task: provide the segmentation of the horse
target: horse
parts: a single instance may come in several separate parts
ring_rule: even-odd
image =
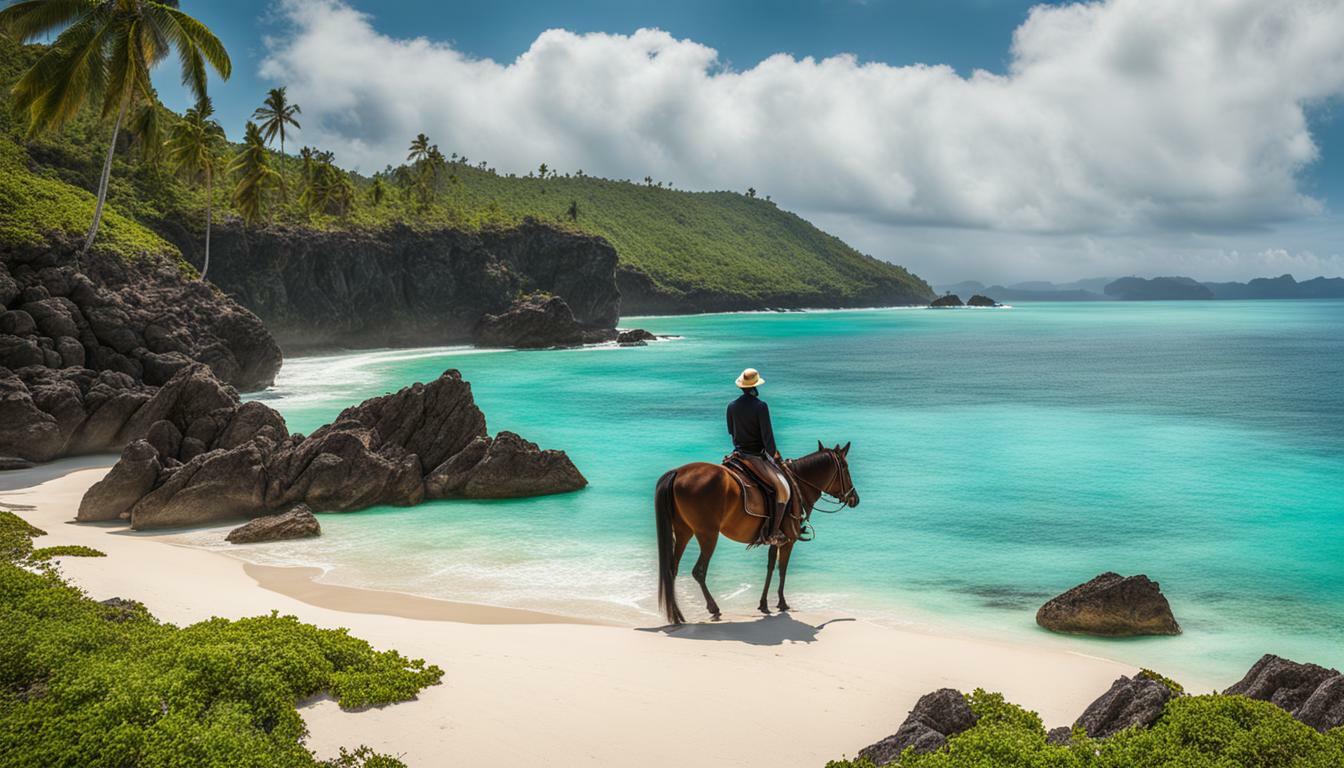
[[[691,573],[704,594],[707,609],[714,621],[720,618],[720,609],[706,586],[708,567],[720,534],[740,543],[751,544],[764,521],[745,512],[743,495],[739,484],[723,465],[695,461],[667,472],[656,482],[655,509],[659,563],[659,602],[671,624],[683,624],[685,619],[677,604],[674,586],[681,558],[692,536],[698,541],[700,553]],[[850,444],[828,448],[818,441],[818,450],[787,463],[794,477],[796,489],[805,517],[810,517],[813,507],[823,494],[832,496],[848,507],[857,507],[859,498],[850,475],[847,459]],[[784,595],[786,572],[794,541],[770,547],[767,559],[767,572],[759,606],[761,613],[770,614],[767,598],[773,573],[778,563],[779,575],[777,610],[790,610]]]

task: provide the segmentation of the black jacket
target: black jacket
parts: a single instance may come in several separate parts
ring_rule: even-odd
[[[777,451],[767,404],[757,396],[744,393],[729,404],[727,410],[727,426],[735,448],[740,451],[751,453],[765,453],[773,456]]]

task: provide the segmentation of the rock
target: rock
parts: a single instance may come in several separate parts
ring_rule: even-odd
[[[60,337],[56,342],[56,350],[60,357],[61,362],[60,367],[65,368],[80,368],[84,367],[86,360],[85,348],[78,340],[72,337]]]
[[[169,475],[167,479],[137,501],[130,509],[130,524],[134,530],[206,524],[241,517],[255,517],[272,511],[265,498],[268,482],[267,467],[268,453],[259,440],[228,450],[215,450],[196,456]]]
[[[1305,702],[1291,713],[1294,717],[1305,724],[1321,732],[1327,731],[1344,725],[1344,675],[1337,674],[1323,681]]]
[[[1046,742],[1051,745],[1058,746],[1067,746],[1072,743],[1072,728],[1068,726],[1061,726],[1048,730],[1046,737]]]
[[[298,227],[247,228],[237,223],[216,223],[212,240],[211,282],[258,315],[286,350],[319,347],[354,348],[437,345],[470,341],[482,315],[503,313],[520,294],[541,291],[562,297],[584,328],[614,328],[620,313],[620,294],[616,285],[617,253],[606,240],[528,220],[515,227],[474,231],[394,226],[379,230],[324,231]],[[163,232],[193,262],[200,265],[201,238],[195,232]]]
[[[0,456],[0,471],[4,471],[28,469],[34,467],[34,463],[20,458],[9,456]]]
[[[1121,677],[1114,682],[1109,690],[1087,707],[1075,724],[1092,738],[1105,738],[1131,727],[1148,727],[1162,715],[1167,701],[1173,697],[1171,689],[1156,680],[1140,675]]]
[[[963,306],[962,300],[956,294],[949,294],[936,298],[928,305],[933,308],[951,308]]]
[[[511,432],[502,431],[491,442],[483,458],[470,472],[462,489],[462,495],[469,498],[504,498],[525,497],[574,491],[586,486],[587,482],[565,453],[553,450],[542,451],[536,445]]]
[[[986,296],[979,294],[974,294],[966,303],[967,306],[976,307],[996,307],[1000,305],[992,299]]]
[[[183,438],[179,429],[170,421],[165,419],[153,422],[146,435],[145,440],[153,447],[161,460],[178,458]]]
[[[1143,575],[1127,577],[1107,572],[1048,601],[1037,611],[1036,622],[1050,631],[1114,637],[1140,635],[1174,635],[1182,632],[1158,583]]]
[[[1241,680],[1222,692],[1228,695],[1240,695],[1259,700],[1268,701],[1290,712],[1294,712],[1308,701],[1323,683],[1341,674],[1338,670],[1325,668],[1311,663],[1299,663],[1271,654],[1267,654],[1258,660]]]
[[[231,531],[226,537],[227,542],[238,544],[314,537],[320,535],[320,525],[308,505],[300,503],[284,513],[257,518]]]
[[[533,294],[516,300],[505,313],[484,315],[476,332],[475,342],[479,347],[541,348],[578,345],[584,342],[582,330],[569,307],[561,297],[542,294]]]
[[[148,618],[150,615],[146,607],[138,601],[115,597],[100,601],[101,605],[107,607],[103,617],[108,621],[116,623],[121,623],[139,618]]]
[[[34,338],[0,334],[0,366],[14,370],[20,369],[30,366],[45,366],[46,360],[43,351]]]
[[[130,511],[131,507],[155,486],[161,469],[158,451],[146,440],[137,440],[128,444],[123,451],[120,459],[107,474],[87,491],[81,501],[76,518],[79,522],[117,520]]]
[[[36,325],[31,315],[21,310],[9,310],[0,312],[0,334],[4,334],[16,336],[26,336],[36,332]]]
[[[630,329],[619,333],[616,340],[622,346],[642,346],[655,339],[655,335],[643,329]]]
[[[913,748],[917,754],[932,752],[945,746],[949,738],[974,726],[977,720],[963,694],[953,689],[944,688],[922,696],[895,734],[860,750],[859,757],[868,759],[878,766],[890,764],[908,748]]]
[[[425,479],[426,497],[433,499],[460,497],[464,495],[466,486],[473,470],[484,458],[492,442],[492,438],[480,436],[467,446],[434,469]]]

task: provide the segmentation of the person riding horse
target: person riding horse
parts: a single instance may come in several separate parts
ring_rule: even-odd
[[[780,465],[781,460],[775,442],[768,406],[760,397],[757,388],[765,382],[756,369],[746,368],[735,381],[742,394],[727,406],[727,427],[735,450],[762,481],[772,483],[774,487],[774,512],[769,519],[770,527],[764,543],[772,545],[783,545],[788,541],[781,527],[791,499],[791,490],[789,481]]]

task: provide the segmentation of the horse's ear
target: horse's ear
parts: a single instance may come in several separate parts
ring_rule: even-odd
[[[851,446],[851,442],[847,442],[844,447],[839,450],[842,455],[847,455],[848,451],[849,451]]]
[[[818,444],[818,452],[826,450],[824,445],[819,439]]]

